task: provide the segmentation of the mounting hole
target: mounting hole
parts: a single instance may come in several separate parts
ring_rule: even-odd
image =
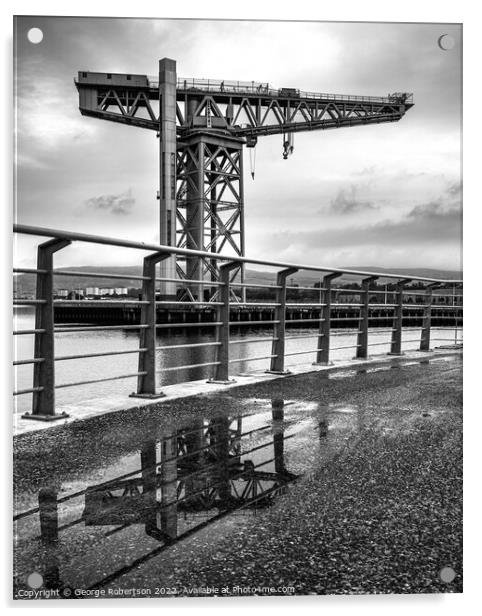
[[[43,31],[39,28],[34,27],[28,30],[27,37],[30,43],[36,44],[40,43],[43,39]]]
[[[447,51],[451,50],[454,48],[455,44],[455,40],[451,35],[447,34],[442,34],[438,39],[438,45],[442,50]]]
[[[33,572],[28,576],[27,583],[29,587],[33,589],[37,589],[41,587],[43,584],[43,579],[42,575],[37,572]]]
[[[439,575],[442,582],[446,583],[450,583],[455,579],[456,575],[455,570],[451,567],[445,567],[440,570],[440,571]]]

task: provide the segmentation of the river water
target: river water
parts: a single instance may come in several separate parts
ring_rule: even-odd
[[[55,344],[55,355],[60,356],[138,349],[138,332],[130,330],[108,330],[104,331],[70,332],[57,334]],[[136,373],[138,355],[133,353],[108,357],[57,361],[56,366],[56,385]],[[169,368],[214,361],[215,346],[161,350],[157,351],[160,386],[212,377],[213,366],[175,370]],[[231,359],[242,359],[231,365],[231,375],[269,369],[269,358],[254,360],[241,360],[248,357],[265,357],[271,354],[270,330],[245,327],[243,333],[232,333]],[[136,390],[137,377],[57,389],[56,404],[58,409],[72,403],[122,393],[128,394]],[[309,364],[315,360],[317,342],[315,329],[287,328],[286,354],[295,353],[286,357],[285,367]],[[356,342],[356,330],[333,330],[332,334],[330,359],[334,361],[351,359],[354,355],[354,346]],[[158,346],[185,345],[215,341],[214,332],[203,333],[186,330],[186,333],[159,332]],[[371,355],[388,353],[391,333],[388,329],[372,329],[369,334],[369,344],[373,344]],[[34,335],[14,336],[14,356],[16,360],[33,358]],[[16,307],[14,314],[14,330],[32,329],[34,325],[34,309],[29,307]],[[16,366],[14,377],[14,390],[20,390],[32,387],[32,365]],[[432,331],[433,346],[455,342],[454,328],[437,328]],[[404,331],[402,350],[414,350],[418,348],[421,333],[419,328],[410,328]],[[31,394],[15,396],[15,413],[22,413],[31,409]],[[459,343],[462,335],[459,329],[457,336]]]

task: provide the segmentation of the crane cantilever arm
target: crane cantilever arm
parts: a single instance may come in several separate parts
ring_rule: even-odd
[[[252,141],[261,136],[392,122],[400,120],[413,105],[412,95],[400,93],[382,97],[372,97],[301,93],[297,90],[288,89],[260,91],[256,90],[244,91],[234,90],[219,86],[180,88],[178,83],[176,94],[176,114],[178,135],[193,131],[210,129],[235,137],[246,138]],[[84,115],[157,131],[160,126],[159,112],[154,105],[160,95],[145,76],[133,76],[142,79],[136,86],[124,84],[120,75],[115,83],[100,74],[87,74],[86,81],[75,81],[79,94],[79,110]]]
[[[295,122],[260,125],[229,126],[224,129],[234,136],[255,139],[262,136],[319,130],[324,130],[392,122],[398,121],[403,117],[404,113],[390,113],[376,116],[317,120],[301,122]],[[97,109],[89,109],[79,108],[82,115],[151,130],[159,132],[159,121]],[[183,126],[178,126],[177,130],[180,134],[185,130]]]
[[[85,116],[116,122],[147,129],[155,131],[159,131],[159,121],[147,119],[136,116],[124,115],[124,114],[101,110],[102,109],[86,109],[79,106],[80,113]]]

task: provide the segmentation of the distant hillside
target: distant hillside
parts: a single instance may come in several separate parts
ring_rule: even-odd
[[[141,287],[142,282],[135,279],[103,279],[95,277],[73,276],[59,276],[55,277],[54,284],[54,289],[70,289],[92,287]],[[61,270],[70,271],[104,273],[109,274],[138,276],[142,275],[142,266],[99,266],[66,267]],[[19,295],[30,295],[35,293],[36,276],[29,274],[22,274],[14,277],[14,292]]]
[[[463,275],[463,271],[448,270],[428,268],[381,268],[366,266],[361,266],[359,267],[349,267],[345,269],[358,269],[363,271],[392,273],[404,275],[416,275],[421,277],[447,279],[462,279]]]
[[[137,288],[141,286],[141,281],[134,278],[122,279],[115,279],[78,276],[74,274],[70,276],[58,276],[55,280],[55,288],[60,289],[64,288],[69,289],[91,287],[132,287]],[[427,268],[381,268],[366,266],[358,266],[346,268],[361,271],[395,273],[404,276],[412,274],[423,277],[446,279],[458,279],[462,277],[462,272]],[[67,267],[62,269],[67,271],[90,272],[99,272],[110,274],[138,276],[142,275],[142,266],[102,266]],[[14,292],[18,295],[33,295],[35,292],[36,276],[29,274],[22,274],[14,276]],[[254,284],[269,284],[275,281],[276,276],[274,272],[251,270],[247,268],[246,279]],[[302,286],[311,286],[320,279],[320,273],[307,271],[294,276],[296,283]]]
[[[458,271],[426,268],[384,268],[368,266],[351,266],[342,269],[392,274],[399,274],[403,276],[407,276],[411,275],[429,278],[437,278],[449,280],[452,279],[462,279],[462,272]],[[246,274],[250,282],[262,284],[274,281],[276,276],[274,273],[262,271],[251,270],[247,270]],[[306,271],[293,276],[297,284],[304,286],[310,286],[319,281],[323,273]],[[347,281],[347,278],[342,276],[337,282]]]

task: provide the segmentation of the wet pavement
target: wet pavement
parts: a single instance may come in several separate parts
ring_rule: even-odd
[[[156,407],[116,413],[17,437],[14,446],[15,523],[14,592],[15,598],[48,598],[53,598],[198,596],[225,595],[461,592],[462,586],[462,455],[461,357],[454,352],[428,360],[393,359],[381,364],[300,375],[164,403]],[[456,578],[448,583],[439,579],[442,567],[452,567]]]

